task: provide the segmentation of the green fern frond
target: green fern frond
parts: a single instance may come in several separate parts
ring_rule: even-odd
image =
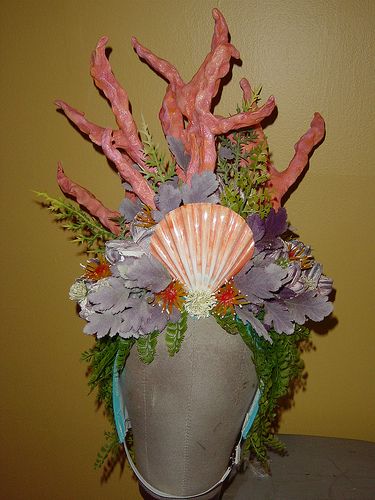
[[[99,469],[103,466],[110,456],[116,458],[119,453],[122,444],[119,443],[116,431],[112,432],[105,432],[105,444],[101,448],[97,455],[94,465],[94,469]]]
[[[301,357],[300,344],[308,338],[309,330],[305,327],[296,324],[294,333],[290,335],[279,334],[273,331],[269,332],[273,342],[272,344],[259,336],[249,325],[245,326],[237,317],[230,321],[216,317],[220,325],[231,333],[236,329],[250,350],[260,384],[261,394],[258,413],[251,428],[250,432],[243,445],[242,452],[244,460],[254,457],[267,469],[268,465],[268,449],[272,449],[280,453],[285,453],[285,446],[275,437],[277,416],[279,411],[279,402],[281,398],[291,394],[293,384],[302,378],[303,364]]]
[[[267,147],[265,143],[258,144],[249,150],[249,146],[257,139],[256,133],[251,129],[243,131],[235,132],[229,137],[223,136],[219,136],[219,155],[217,169],[216,173],[221,181],[221,186],[220,203],[230,208],[244,218],[253,213],[258,213],[263,219],[267,216],[271,208],[271,197],[267,185],[269,179],[269,175],[267,167],[269,156]],[[220,157],[220,150],[221,146],[231,153]]]
[[[88,383],[90,391],[97,390],[96,399],[98,407],[103,405],[105,412],[112,427],[111,432],[105,432],[105,443],[99,452],[95,464],[95,468],[99,468],[103,466],[107,459],[111,457],[111,462],[116,464],[120,451],[119,444],[113,416],[112,387],[113,367],[117,355],[117,368],[120,372],[125,364],[127,358],[134,343],[134,339],[123,339],[118,336],[114,338],[109,338],[97,339],[95,343],[90,349],[83,352],[80,359],[89,364],[88,371]]]
[[[132,347],[134,343],[134,339],[120,339],[118,347],[117,356],[116,366],[117,370],[121,373],[125,365],[127,358],[129,355]]]
[[[153,360],[155,355],[157,342],[157,338],[159,334],[158,330],[149,334],[139,337],[136,341],[137,348],[139,356],[143,363],[150,364]]]
[[[249,100],[244,100],[242,104],[242,111],[245,112],[254,109],[255,105],[259,102],[261,98],[260,95],[262,90],[262,86],[260,86],[256,89],[252,91],[251,99]]]
[[[176,174],[174,162],[166,161],[164,154],[159,151],[159,146],[154,144],[152,136],[147,125],[142,116],[142,127],[140,131],[147,165],[152,170],[141,169],[143,176],[149,181],[152,188],[157,193],[159,185],[173,178]]]
[[[179,352],[187,329],[187,311],[183,310],[179,321],[175,323],[168,323],[166,330],[165,338],[168,350],[169,355],[172,356]]]
[[[105,241],[117,238],[113,233],[103,227],[101,223],[88,214],[77,205],[67,201],[62,198],[56,199],[51,197],[47,194],[42,192],[36,192],[37,196],[43,199],[42,203],[53,215],[55,220],[62,224],[62,228],[72,232],[75,236],[72,241],[85,245],[88,252],[95,252],[104,247]]]

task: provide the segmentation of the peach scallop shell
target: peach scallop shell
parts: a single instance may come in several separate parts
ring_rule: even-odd
[[[190,290],[206,290],[214,292],[227,280],[237,274],[252,256],[254,251],[253,233],[243,218],[227,207],[208,203],[192,203],[180,207],[168,213],[156,227],[150,243],[150,248],[152,255],[163,264],[174,278],[180,281]]]

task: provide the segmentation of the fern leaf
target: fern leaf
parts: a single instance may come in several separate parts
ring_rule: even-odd
[[[102,467],[110,455],[117,455],[119,450],[120,444],[118,441],[117,432],[105,432],[105,439],[106,441],[99,452],[98,452],[96,460],[94,464],[94,469],[98,469]]]
[[[136,341],[137,349],[139,355],[142,362],[146,364],[150,364],[153,360],[155,355],[156,350],[157,338],[159,334],[158,330],[147,335],[139,337]]]
[[[72,241],[86,245],[88,251],[96,251],[100,248],[102,248],[107,240],[116,238],[116,236],[105,228],[101,223],[76,205],[63,199],[56,199],[51,197],[45,193],[39,192],[34,193],[43,199],[42,204],[47,207],[49,211],[53,214],[54,218],[57,222],[62,223],[62,228],[72,232],[75,236]]]
[[[126,360],[130,353],[132,347],[134,343],[134,339],[126,339],[128,340],[121,339],[119,343],[119,345],[117,353],[117,357],[116,368],[120,373],[123,369],[125,365]]]
[[[187,329],[187,312],[184,310],[181,314],[181,319],[176,323],[168,323],[166,330],[165,338],[168,350],[169,355],[172,356],[179,352]]]
[[[169,161],[165,161],[164,155],[159,150],[159,146],[154,144],[152,136],[146,123],[142,116],[142,127],[140,131],[147,165],[150,169],[149,170],[141,169],[144,176],[150,183],[153,190],[157,193],[159,184],[171,179],[176,175],[175,164]]]

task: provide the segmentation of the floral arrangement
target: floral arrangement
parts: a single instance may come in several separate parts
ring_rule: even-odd
[[[110,102],[118,127],[115,131],[91,123],[82,113],[62,101],[55,102],[77,128],[91,139],[117,169],[125,194],[118,211],[106,208],[94,195],[68,178],[59,163],[57,178],[61,190],[78,204],[41,193],[45,203],[64,227],[75,234],[75,241],[83,245],[89,256],[82,273],[71,287],[69,297],[79,305],[79,314],[85,321],[84,333],[95,337],[95,343],[82,357],[90,365],[89,386],[98,389],[98,402],[104,403],[109,419],[113,421],[111,385],[113,365],[117,356],[117,369],[122,370],[131,349],[136,348],[143,363],[152,363],[157,342],[163,337],[170,356],[176,355],[183,344],[188,315],[198,318],[212,315],[229,334],[239,334],[248,346],[255,363],[262,393],[259,411],[243,449],[244,459],[255,455],[263,464],[267,464],[267,447],[282,451],[283,446],[274,435],[278,400],[292,391],[292,382],[302,374],[301,342],[309,336],[306,320],[320,321],[333,311],[328,298],[333,282],[323,274],[321,265],[314,258],[311,251],[290,229],[285,208],[281,206],[282,198],[304,170],[313,149],[324,138],[324,122],[319,113],[315,114],[309,129],[295,145],[295,154],[288,167],[280,172],[273,166],[261,122],[275,110],[275,99],[271,97],[261,106],[259,91],[253,91],[247,79],[241,80],[243,103],[232,116],[224,117],[211,114],[212,101],[230,68],[230,60],[240,58],[237,49],[230,43],[226,21],[218,10],[213,10],[215,25],[210,52],[190,82],[185,84],[174,66],[152,53],[133,38],[133,46],[139,57],[168,82],[159,117],[171,154],[167,160],[156,146],[146,125],[139,132],[130,111],[127,94],[115,78],[105,53],[107,38],[100,38],[91,60],[91,74],[96,85]],[[193,291],[184,280],[179,280],[157,256],[153,236],[170,213],[197,204],[227,207],[241,218],[252,236],[252,256],[239,271],[215,288]],[[97,465],[102,465],[109,451],[118,453],[116,433],[107,433],[107,445],[99,453]]]

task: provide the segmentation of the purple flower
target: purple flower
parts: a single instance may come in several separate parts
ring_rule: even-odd
[[[266,219],[262,220],[258,214],[252,214],[247,218],[247,222],[253,233],[255,245],[255,247],[259,252],[263,250],[274,250],[283,247],[283,240],[279,237],[286,231],[288,226],[287,221],[287,214],[285,208],[280,208],[276,213],[274,209],[272,209]]]

